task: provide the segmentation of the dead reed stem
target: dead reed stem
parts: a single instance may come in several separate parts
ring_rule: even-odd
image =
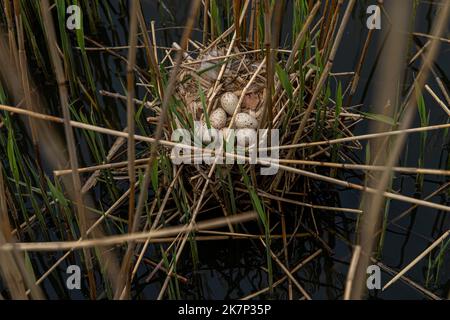
[[[258,217],[256,212],[248,212],[229,217],[219,218],[197,223],[192,226],[182,225],[184,226],[169,227],[157,230],[146,232],[138,232],[131,234],[126,234],[95,239],[76,241],[48,242],[20,243],[7,243],[0,246],[0,252],[23,251],[50,251],[73,250],[122,244],[131,241],[145,240],[149,238],[163,238],[191,232],[219,228],[229,225],[227,223],[236,224],[254,220]]]
[[[47,41],[53,66],[58,84],[60,100],[64,119],[64,128],[69,152],[70,164],[72,171],[72,181],[76,199],[78,216],[81,234],[86,238],[87,223],[87,219],[83,201],[83,197],[81,191],[81,181],[77,171],[79,166],[78,161],[73,130],[70,124],[70,115],[67,83],[61,61],[57,49],[57,40],[52,18],[50,15],[50,8],[48,0],[41,1],[41,11],[46,32]],[[95,299],[96,295],[96,285],[93,271],[93,267],[91,258],[91,254],[89,250],[84,250],[85,262],[87,269],[89,281],[89,287],[91,299]]]
[[[128,132],[127,149],[128,171],[130,189],[129,198],[128,221],[128,226],[132,226],[134,222],[135,204],[135,188],[136,180],[135,163],[136,151],[134,135],[135,135],[135,108],[134,104],[135,92],[135,81],[134,70],[136,62],[136,56],[137,34],[138,7],[140,7],[140,1],[132,1],[129,14],[130,25],[129,28],[129,51],[127,69],[127,124]],[[125,282],[125,294],[129,299],[130,295],[130,264],[129,263],[124,268],[120,275],[121,281]],[[129,227],[129,233],[132,233],[132,229]],[[144,34],[146,35],[146,32],[144,28]]]

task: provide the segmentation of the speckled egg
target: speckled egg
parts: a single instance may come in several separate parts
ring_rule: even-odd
[[[221,103],[222,107],[226,112],[229,115],[233,115],[238,105],[239,99],[236,94],[235,94],[231,92],[227,92],[221,96]]]
[[[238,129],[250,128],[253,129],[257,129],[258,127],[258,120],[254,117],[246,113],[239,113],[236,115],[235,124]]]
[[[209,118],[212,127],[219,130],[226,126],[227,116],[226,111],[221,108],[217,108],[211,113]]]

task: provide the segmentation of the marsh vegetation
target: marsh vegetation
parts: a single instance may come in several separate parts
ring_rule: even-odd
[[[449,142],[450,91],[449,86],[450,1],[260,0],[143,0],[137,1],[39,0],[1,0],[0,19],[0,299],[341,299],[390,298],[447,299],[450,293]],[[249,163],[248,155],[241,156],[242,163],[194,163],[173,161],[173,133],[180,128],[196,136],[196,120],[205,128],[238,129],[244,137],[254,130],[276,130],[279,138],[276,157]],[[366,290],[367,266],[380,267],[383,290]],[[78,265],[82,271],[81,290],[69,290],[66,285],[69,265]],[[380,9],[381,29],[367,29],[367,6],[376,4]],[[274,175],[262,175],[260,169],[274,164],[277,169]],[[186,148],[214,155],[201,143]],[[75,27],[68,29],[68,18]]]

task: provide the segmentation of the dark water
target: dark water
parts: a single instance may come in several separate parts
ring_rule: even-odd
[[[268,286],[265,253],[258,242],[231,240],[227,241],[198,243],[199,265],[193,266],[188,247],[184,258],[178,265],[177,272],[193,281],[181,286],[181,297],[191,299],[227,299],[240,298]],[[353,250],[340,237],[355,239],[356,215],[320,211],[316,216],[322,236],[331,248],[333,253],[324,252],[294,275],[314,299],[342,299],[349,262]],[[450,227],[449,215],[432,209],[420,207],[387,229],[381,260],[386,265],[397,270],[403,267],[446,230]],[[142,0],[146,21],[154,20],[157,28],[157,41],[160,46],[170,47],[173,41],[179,42],[184,24],[189,10],[189,1],[164,1],[165,7],[158,1]],[[354,71],[368,31],[365,25],[365,8],[376,1],[357,1],[357,5],[346,31],[333,69],[335,73]],[[98,89],[124,94],[125,72],[126,65],[108,54],[89,52]],[[372,104],[375,84],[373,76],[382,42],[381,32],[375,32],[362,72],[359,88],[352,104],[363,104],[362,111],[369,111]],[[95,38],[105,46],[118,46],[127,44],[128,27],[127,8],[121,1],[109,1],[114,9],[112,13],[113,25],[109,24],[107,18]],[[441,130],[428,134],[424,168],[446,168],[448,153],[448,138],[444,142]],[[401,189],[401,194],[423,198],[446,181],[446,177],[426,176],[423,190],[417,190],[415,176],[398,175],[394,183],[394,189]],[[140,298],[154,299],[159,292],[165,273],[159,273],[147,284],[144,279],[152,272],[152,267],[142,266],[137,277],[138,281],[134,289]],[[370,292],[371,298],[392,299],[424,299],[422,294],[399,281],[385,292]],[[290,248],[290,260],[297,263],[318,250],[317,242],[310,238],[298,238]],[[415,31],[429,34],[435,13],[428,2],[419,1],[417,13]],[[445,298],[450,288],[449,254],[445,253],[437,284],[431,283],[428,289]],[[321,186],[337,194],[338,206],[358,209],[361,198],[360,192],[339,189],[332,186]],[[435,65],[447,86],[450,68],[449,55],[450,45],[443,43],[440,55]],[[416,167],[419,153],[419,135],[412,135],[408,142],[408,154],[402,165]],[[111,117],[119,119],[125,128],[124,104],[117,100],[104,98],[104,108],[111,110]],[[428,95],[424,94],[427,107],[430,111],[430,124],[445,123],[446,116]],[[406,275],[423,286],[426,278],[428,259],[424,259]],[[410,207],[407,203],[394,201],[390,203],[389,220],[394,218]],[[287,286],[285,282],[277,288],[272,296],[262,294],[260,298],[287,299]],[[292,1],[287,1],[285,24],[290,26],[292,18]],[[445,193],[429,200],[437,203],[448,204],[448,197]],[[290,28],[284,27],[282,43],[291,43]],[[355,134],[367,133],[368,127],[366,122],[355,128]],[[363,175],[346,175],[349,181],[362,183]],[[48,280],[44,285],[51,296],[59,297]],[[323,199],[318,185],[317,204],[331,199]],[[281,242],[274,241],[273,249],[276,253],[281,247]],[[202,40],[201,32],[196,29],[193,33],[195,39]],[[355,157],[364,162],[364,153],[355,153]],[[382,282],[386,283],[391,277],[383,272]],[[276,270],[274,278],[278,279],[285,274]],[[417,63],[410,68],[411,75],[417,70]],[[144,92],[139,88],[137,98],[143,98]],[[294,212],[287,211],[287,216],[293,219]],[[437,85],[430,81],[432,88],[438,92]],[[424,44],[425,38],[419,38],[419,46]],[[338,236],[327,230],[338,230]],[[75,292],[72,297],[83,298]],[[85,164],[93,160],[85,157]],[[420,126],[418,119],[413,126]],[[44,267],[36,273],[45,272]],[[119,53],[126,56],[126,50]]]

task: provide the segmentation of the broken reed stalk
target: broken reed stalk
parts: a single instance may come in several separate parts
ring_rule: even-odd
[[[368,50],[372,40],[373,36],[374,33],[376,29],[369,29],[368,34],[365,41],[355,72],[351,82],[350,90],[346,103],[347,106],[350,106],[352,102],[354,94],[355,94],[359,83],[361,71],[364,64],[364,62],[367,56]],[[381,0],[377,0],[379,7],[383,6],[383,1]]]
[[[355,245],[352,257],[350,264],[349,270],[348,270],[346,283],[344,295],[344,300],[350,300],[351,294],[351,290],[355,276],[356,271],[357,269],[358,261],[360,257],[361,251],[361,246],[357,245]]]
[[[87,218],[83,198],[81,191],[81,182],[80,177],[77,171],[79,166],[78,161],[73,130],[70,124],[71,118],[69,106],[68,90],[64,70],[57,49],[57,39],[52,18],[50,14],[50,8],[48,0],[43,0],[40,4],[48,47],[49,48],[51,60],[57,80],[61,105],[64,119],[64,128],[69,154],[71,170],[72,170],[72,181],[76,199],[78,216],[81,234],[86,238],[87,222]],[[96,285],[95,281],[91,254],[89,250],[84,250],[85,262],[87,268],[89,283],[89,290],[91,299],[96,299]]]

